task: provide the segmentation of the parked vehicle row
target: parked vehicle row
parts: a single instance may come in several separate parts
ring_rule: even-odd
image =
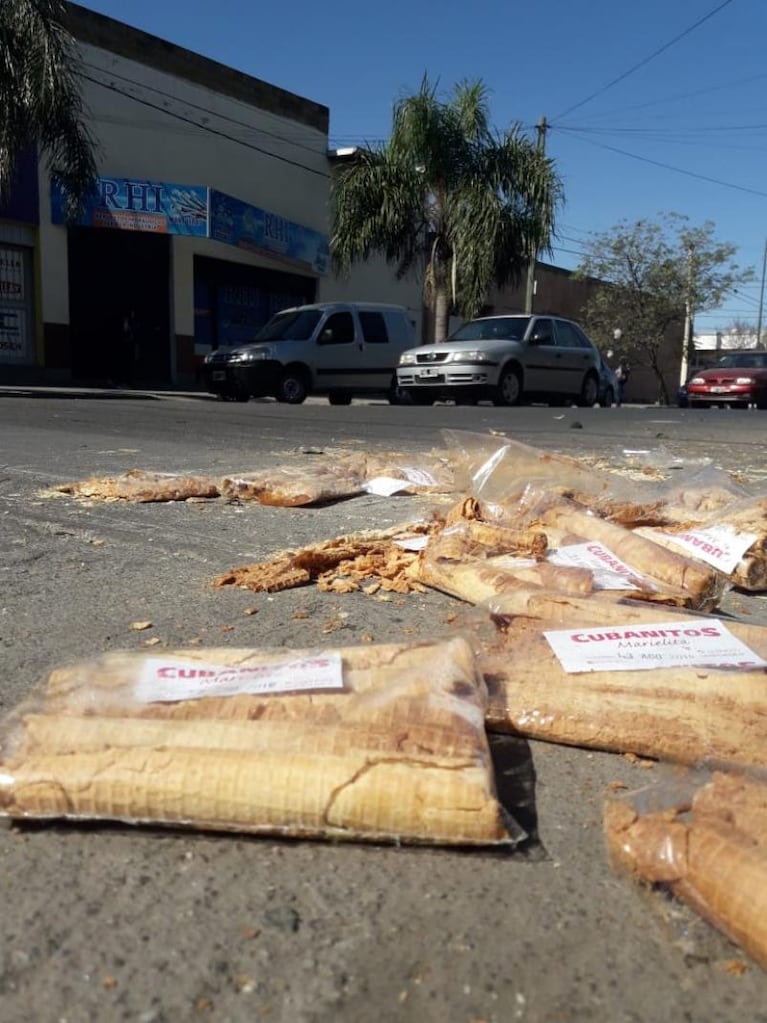
[[[563,317],[519,314],[482,317],[464,323],[448,340],[435,344],[415,345],[414,328],[404,307],[369,303],[322,303],[289,308],[274,315],[247,345],[212,351],[204,360],[202,372],[206,389],[222,398],[241,401],[268,396],[289,404],[301,404],[309,394],[325,394],[333,405],[349,404],[354,396],[382,395],[395,405],[404,401],[424,406],[442,398],[464,403],[488,400],[497,405],[514,406],[525,400],[540,400],[555,404],[573,402],[585,406],[614,404],[618,389],[617,380],[597,348],[578,324]]]

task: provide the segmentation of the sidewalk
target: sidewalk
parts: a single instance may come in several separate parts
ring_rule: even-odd
[[[0,383],[0,397],[37,397],[70,399],[155,400],[175,398],[193,399],[216,401],[216,396],[204,391],[168,390],[158,390],[138,388],[114,387],[92,387],[69,384],[8,384]]]

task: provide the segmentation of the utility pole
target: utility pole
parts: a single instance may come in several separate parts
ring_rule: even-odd
[[[762,347],[761,337],[765,283],[765,271],[767,268],[767,240],[765,240],[761,281],[761,288],[759,305],[758,310],[757,330],[756,345],[758,349]]]
[[[533,308],[535,289],[535,271],[538,248],[538,240],[536,239],[532,244],[530,255],[528,261],[525,298],[525,313],[530,314],[533,312]],[[545,142],[548,123],[544,115],[539,120],[537,127],[537,148],[542,154],[545,153]]]
[[[693,285],[694,281],[693,270],[693,245],[687,244],[687,256],[688,268],[685,304],[685,316],[683,346],[680,377],[680,386],[685,384],[690,371],[690,366],[694,359],[693,320]]]

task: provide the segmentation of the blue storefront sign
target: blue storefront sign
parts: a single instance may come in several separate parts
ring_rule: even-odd
[[[327,273],[329,262],[328,236],[220,192],[210,190],[210,238],[267,256],[278,261],[323,275]]]
[[[208,187],[184,185],[135,179],[102,176],[98,178],[97,190],[86,202],[83,212],[76,224],[81,226],[96,227],[169,234],[191,235],[201,237],[208,237]],[[62,224],[66,222],[64,211],[64,194],[61,188],[52,183],[51,190],[51,218],[53,223]]]

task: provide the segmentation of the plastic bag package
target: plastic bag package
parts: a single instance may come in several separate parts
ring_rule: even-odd
[[[607,848],[612,867],[644,882],[665,886],[767,968],[767,782],[749,775],[717,772],[702,785],[674,783],[652,787],[609,800],[605,806],[604,823]]]
[[[628,596],[659,604],[687,607],[708,612],[717,606],[730,583],[726,575],[678,550],[666,549],[652,540],[598,516],[563,497],[531,488],[527,506],[509,519],[486,519],[484,503],[474,498],[465,498],[446,514],[443,529],[435,531],[407,574],[421,582],[476,605],[515,588],[537,585],[549,590],[583,595],[604,589],[623,592]]]
[[[498,629],[496,640],[477,650],[477,660],[490,691],[486,720],[488,730],[512,732],[530,738],[696,765],[711,763],[767,766],[767,628],[596,594],[584,598],[521,587],[488,603]]]
[[[227,500],[252,501],[269,506],[296,507],[326,503],[352,497],[361,494],[366,476],[366,460],[364,455],[351,454],[330,458],[315,458],[308,464],[282,466],[225,477],[221,483],[221,493]]]
[[[429,454],[419,453],[415,456],[409,456],[401,452],[388,452],[378,453],[370,452],[366,454],[365,490],[374,493],[391,494],[395,493],[418,494],[447,494],[456,492],[455,474],[449,456],[442,454]]]
[[[220,481],[209,476],[153,472],[139,469],[132,469],[118,476],[106,477],[95,477],[54,487],[53,491],[81,498],[109,501],[124,501],[143,503],[184,501],[193,498],[214,498],[220,496]]]
[[[732,492],[729,502],[720,504],[712,488],[710,500],[695,502],[692,491],[685,492],[687,503],[667,504],[669,515],[663,523],[650,528],[640,528],[638,532],[657,543],[675,550],[681,550],[690,555],[714,565],[728,576],[734,587],[753,592],[767,591],[767,497]]]
[[[598,502],[634,505],[643,498],[648,502],[655,500],[654,487],[642,488],[641,484],[610,471],[596,469],[570,457],[541,450],[503,436],[477,434],[465,431],[443,430],[443,437],[450,451],[457,479],[463,489],[485,505],[487,515],[501,518],[513,515],[517,505],[530,487],[549,491],[553,494],[574,497],[589,505]]]
[[[458,637],[444,642],[288,651],[220,649],[170,650],[155,654],[114,652],[52,672],[43,690],[11,713],[0,729],[0,814],[13,819],[59,818],[100,819],[280,835],[462,845],[508,845],[513,841],[510,820],[496,798],[490,754],[484,727],[485,688],[467,640]]]

